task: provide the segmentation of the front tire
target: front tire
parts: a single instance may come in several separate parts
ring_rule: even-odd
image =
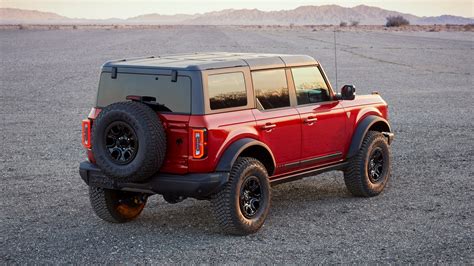
[[[211,202],[216,219],[223,230],[227,233],[235,235],[246,235],[254,233],[258,231],[264,223],[270,207],[271,191],[267,172],[263,164],[254,158],[246,157],[242,157],[237,159],[232,168],[228,182],[221,191],[216,194],[211,200]]]
[[[89,196],[92,208],[96,215],[100,218],[108,222],[115,223],[124,223],[133,220],[139,216],[146,205],[147,197],[149,195],[142,193],[107,189],[96,187],[89,187]]]
[[[382,133],[375,131],[369,131],[366,135],[359,151],[355,156],[350,159],[347,169],[344,172],[344,180],[347,188],[354,196],[365,197],[372,197],[381,193],[384,189],[389,179],[391,172],[391,152],[387,140]]]

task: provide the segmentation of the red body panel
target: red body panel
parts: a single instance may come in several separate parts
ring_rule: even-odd
[[[346,113],[348,113],[348,118],[346,122],[346,126],[347,130],[345,141],[344,158],[348,151],[351,142],[352,136],[358,124],[366,117],[370,115],[375,115],[383,118],[388,120],[388,108],[386,102],[378,95],[364,95],[360,96],[356,96],[355,100],[349,101],[340,101]]]
[[[217,165],[224,151],[233,143],[239,139],[246,138],[252,138],[260,141],[269,147],[274,156],[276,165],[274,176],[324,165],[343,160],[348,152],[354,131],[360,121],[369,115],[376,115],[387,119],[387,108],[386,104],[379,95],[369,95],[365,96],[357,96],[355,100],[349,101],[334,101],[326,103],[302,106],[295,108],[286,108],[268,111],[261,111],[256,109],[197,116],[190,116],[189,128],[207,128],[208,132],[207,157],[200,159],[194,159],[188,155],[189,172],[213,172]],[[305,123],[306,119],[311,116],[316,117],[317,121],[311,124]],[[190,133],[189,142],[193,138]],[[265,126],[270,127],[264,130]],[[167,168],[171,172],[172,168]]]
[[[267,111],[261,111],[256,109],[252,110],[256,120],[256,129],[258,133],[258,139],[269,147],[274,156],[276,165],[275,170],[275,174],[277,174],[296,167],[301,157],[301,126],[300,117],[297,110],[294,108],[286,108]]]
[[[207,128],[208,135],[207,152],[207,156],[202,159],[195,159],[189,156],[189,172],[212,172],[214,171],[219,159],[225,150],[234,142],[239,139],[248,137],[258,139],[258,133],[255,126],[256,124],[254,117],[251,110],[242,110],[244,111],[239,111],[205,115],[201,116],[191,116],[189,123],[190,128]],[[189,137],[191,142],[192,135],[190,135]],[[192,148],[190,145],[190,154]]]
[[[325,103],[306,105],[297,108],[301,116],[302,134],[302,140],[300,145],[302,146],[302,155],[301,159],[304,163],[300,166],[315,166],[328,161],[341,160],[345,146],[345,140],[347,137],[346,123],[347,117],[340,101],[333,101]]]
[[[273,178],[289,173],[325,165],[343,160],[347,153],[355,130],[359,122],[369,115],[375,115],[387,119],[388,111],[386,104],[379,95],[358,96],[353,100],[337,101],[265,111],[255,109],[200,115],[159,114],[167,135],[167,154],[161,172],[178,174],[214,172],[217,165],[222,155],[231,144],[242,138],[251,138],[261,141],[269,147],[275,159],[276,166]],[[192,128],[197,129],[207,128],[207,156],[201,159],[194,159],[192,155]],[[93,108],[88,118],[93,122],[101,110]],[[90,161],[95,162],[89,148],[87,154]]]
[[[370,115],[375,115],[387,119],[388,112],[387,105],[379,95],[357,96],[353,101],[338,101],[265,111],[255,109],[204,115],[158,114],[165,128],[167,140],[167,151],[161,172],[177,174],[213,172],[225,150],[234,142],[243,138],[251,138],[261,141],[269,147],[275,159],[276,164],[274,177],[343,160],[348,152],[354,131],[361,120]],[[191,133],[193,128],[198,129],[207,128],[208,139],[207,144],[207,156],[201,159],[194,159],[191,152],[193,142]],[[93,109],[88,118],[93,122],[99,113],[101,109]],[[89,148],[87,152],[90,162],[95,161]]]
[[[160,114],[159,116],[164,126],[167,139],[167,150],[165,160],[160,170],[161,172],[181,174],[185,174],[188,173],[189,146],[190,148],[192,142],[189,136],[189,121],[190,117],[189,115],[169,114]]]

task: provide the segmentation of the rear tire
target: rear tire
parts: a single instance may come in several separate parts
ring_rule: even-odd
[[[103,109],[97,118],[93,123],[92,134],[92,150],[97,164],[102,171],[108,176],[118,181],[125,182],[132,182],[143,181],[155,173],[159,170],[164,160],[166,152],[166,135],[162,124],[158,117],[157,113],[143,103],[135,102],[118,102],[110,105]]]
[[[144,208],[145,207],[148,195],[141,193],[107,189],[96,187],[89,187],[89,196],[92,208],[96,215],[100,218],[108,222],[115,223],[124,223],[133,220],[139,216]]]
[[[264,223],[270,207],[271,191],[267,171],[261,162],[254,158],[246,157],[241,157],[236,160],[230,173],[229,180],[222,190],[215,195],[211,200],[212,208],[217,221],[223,230],[227,233],[237,235],[246,235],[254,233],[258,231]]]
[[[375,131],[369,131],[366,135],[359,151],[356,155],[349,160],[348,166],[344,172],[344,180],[347,188],[354,196],[365,197],[372,197],[381,193],[384,189],[389,179],[391,172],[391,152],[387,140],[382,133]]]

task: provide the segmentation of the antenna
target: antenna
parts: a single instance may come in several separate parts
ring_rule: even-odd
[[[335,71],[336,87],[336,91],[338,88],[338,80],[337,73],[338,75],[337,64],[337,55],[336,38],[336,28],[334,28],[334,51],[335,67]]]

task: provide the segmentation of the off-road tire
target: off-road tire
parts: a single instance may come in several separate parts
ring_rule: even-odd
[[[96,187],[89,187],[89,196],[91,205],[93,210],[98,217],[108,222],[115,223],[123,223],[131,221],[138,217],[140,215],[146,204],[147,199],[147,195],[142,193],[125,191],[113,190]]]
[[[236,235],[248,235],[256,232],[261,228],[265,221],[270,207],[271,191],[267,171],[261,162],[254,158],[246,157],[240,157],[235,162],[230,173],[229,179],[225,186],[215,195],[211,198],[211,203],[214,214],[217,221],[225,233]],[[248,178],[257,179],[260,185],[261,201],[255,215],[250,218],[245,217],[240,205],[242,185],[250,179]]]
[[[344,172],[344,180],[347,188],[354,196],[365,197],[372,197],[381,193],[384,189],[390,177],[391,171],[391,152],[386,137],[384,137],[382,133],[375,131],[369,131],[366,135],[359,151],[355,156],[350,159],[347,167]],[[369,169],[370,157],[375,149],[381,151],[384,160],[381,172],[380,177],[376,182],[369,177]]]
[[[129,101],[111,104],[103,109],[93,123],[92,132],[92,151],[97,164],[104,174],[116,180],[123,182],[133,182],[146,180],[148,178],[159,170],[164,160],[166,152],[166,136],[164,128],[156,112],[146,105],[142,103]],[[137,147],[136,152],[132,160],[125,164],[120,164],[113,160],[106,145],[106,136],[108,128],[115,122],[123,122],[131,128],[135,134],[137,139]]]

